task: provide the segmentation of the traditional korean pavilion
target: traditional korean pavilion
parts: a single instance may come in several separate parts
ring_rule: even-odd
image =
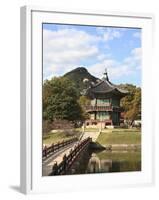
[[[110,82],[109,80],[107,71],[105,71],[103,79],[97,83],[98,84],[93,85],[87,89],[86,94],[91,100],[91,105],[86,107],[86,112],[89,113],[90,119],[86,120],[85,125],[88,127],[97,127],[102,128],[109,127],[120,126],[121,118],[121,113],[122,109],[120,106],[120,100],[128,94],[128,92],[118,87]]]

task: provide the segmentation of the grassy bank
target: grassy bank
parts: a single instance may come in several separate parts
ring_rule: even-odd
[[[114,144],[141,144],[141,136],[140,131],[139,131],[132,129],[111,129],[113,130],[107,129],[103,129],[102,132],[97,139],[97,142],[101,144],[101,145]],[[72,133],[69,133],[64,131],[54,132],[56,133],[51,132],[44,136],[43,137],[43,144],[50,145],[53,143],[61,142],[61,141],[65,140],[70,139],[75,136],[79,137],[82,129],[74,129],[76,130]],[[99,130],[97,129],[90,128],[85,130],[87,132],[96,132]]]
[[[135,161],[133,160],[140,161],[141,159],[141,152],[139,151],[131,151],[121,152],[123,151],[119,152],[121,151],[116,152],[110,151],[111,152],[107,151],[104,151],[97,153],[97,156],[101,159],[116,161],[119,161],[126,160],[130,162],[131,161]]]
[[[53,143],[55,143],[70,139],[73,137],[77,136],[78,138],[79,134],[70,134],[63,132],[57,132],[53,133],[51,132],[47,134],[48,135],[43,136],[43,144],[50,145]]]
[[[97,142],[101,144],[101,145],[112,144],[141,144],[141,135],[140,131],[136,131],[132,130],[134,131],[129,130],[125,129],[127,130],[117,130],[115,129],[111,132],[102,132],[97,139]]]
[[[85,128],[85,132],[98,132],[99,130],[99,128]],[[77,131],[83,132],[83,129],[81,128],[76,128]]]

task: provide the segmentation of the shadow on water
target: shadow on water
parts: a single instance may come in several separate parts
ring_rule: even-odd
[[[71,174],[75,174],[102,173],[121,172],[140,171],[141,171],[141,151],[114,151],[102,149],[98,150],[93,148],[89,148],[75,164],[71,172]]]

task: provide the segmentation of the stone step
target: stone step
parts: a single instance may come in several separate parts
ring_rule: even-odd
[[[86,139],[88,137],[92,138],[92,141],[95,142],[100,134],[100,132],[84,132],[83,137],[82,135],[82,140]]]

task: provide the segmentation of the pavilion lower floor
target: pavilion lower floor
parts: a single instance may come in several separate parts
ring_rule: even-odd
[[[97,120],[86,120],[85,123],[85,127],[88,128],[96,128],[103,129],[108,127],[113,128],[114,128],[114,126],[112,120],[105,120],[101,121]]]
[[[115,126],[120,126],[121,121],[120,116],[120,112],[113,112],[103,111],[101,112],[93,112],[89,113],[90,118],[89,119],[85,121],[85,127],[98,128],[103,128],[101,129],[109,127],[112,128]]]

